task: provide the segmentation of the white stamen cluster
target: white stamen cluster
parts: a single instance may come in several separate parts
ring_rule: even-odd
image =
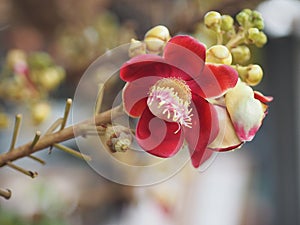
[[[162,87],[155,85],[151,87],[147,102],[149,108],[153,114],[160,118],[170,122],[176,122],[187,127],[191,128],[191,121],[192,113],[191,115],[192,108],[189,109],[190,102],[182,99],[178,96],[178,92],[174,91],[174,87]],[[177,132],[180,130],[180,126],[179,129]]]

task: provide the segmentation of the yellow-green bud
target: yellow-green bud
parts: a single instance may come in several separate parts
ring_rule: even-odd
[[[251,42],[249,43],[253,43],[258,47],[262,47],[267,41],[267,36],[262,32],[258,30],[260,29],[254,28],[249,28],[248,31],[248,36],[247,36],[249,41]]]
[[[160,25],[156,26],[151,29],[145,34],[144,41],[146,45],[147,50],[151,52],[158,53],[162,51],[166,43],[170,38],[170,34],[168,28],[164,26]]]
[[[262,30],[264,28],[264,24],[262,16],[258,11],[253,11],[252,14],[252,26],[259,29],[260,30]]]
[[[43,88],[49,91],[55,89],[62,81],[65,77],[65,72],[63,68],[59,67],[51,67],[53,68],[48,68],[41,71],[38,78],[38,82],[42,87]]]
[[[246,26],[246,25],[249,21],[250,16],[252,12],[250,9],[245,9],[243,10],[239,13],[237,14],[236,19],[241,26]]]
[[[213,63],[222,64],[231,65],[232,61],[232,56],[228,48],[223,45],[215,45],[211,47],[206,51],[206,62]]]
[[[128,53],[130,58],[137,56],[137,55],[146,54],[146,47],[145,43],[142,42],[134,39],[131,39],[130,48],[129,46],[129,51]]]
[[[26,53],[22,50],[16,49],[12,49],[14,50],[10,50],[7,54],[6,61],[8,68],[13,69],[16,64],[20,62],[26,62]]]
[[[218,31],[220,29],[221,23],[221,14],[219,12],[213,11],[211,11],[207,13],[206,14],[204,18],[204,22],[207,28],[211,29],[215,31]]]
[[[28,56],[28,63],[31,69],[40,69],[38,70],[44,69],[48,67],[53,66],[54,63],[53,62],[52,58],[48,53],[44,52],[34,52]]]
[[[255,43],[258,38],[259,34],[260,31],[256,28],[249,28],[248,31],[248,37],[247,35],[248,39],[252,42],[250,43]]]
[[[262,32],[260,32],[256,41],[255,44],[257,47],[261,47],[264,46],[267,42],[267,36]]]
[[[241,79],[249,85],[251,86],[255,86],[255,85],[259,84],[262,79],[263,75],[263,71],[261,67],[258,65],[252,64],[246,67],[238,66],[236,68],[238,72]]]
[[[232,17],[228,15],[222,15],[221,20],[221,29],[225,31],[228,31],[232,29],[233,27],[233,25],[234,21]]]
[[[34,123],[35,124],[39,124],[45,121],[45,119],[47,119],[50,113],[51,109],[50,105],[48,103],[44,102],[40,102],[35,104],[31,107],[31,117]]]
[[[250,59],[251,55],[250,49],[247,46],[243,45],[241,46],[239,46],[231,49],[231,51],[233,58],[235,62],[235,63],[240,64],[242,64],[246,62]]]

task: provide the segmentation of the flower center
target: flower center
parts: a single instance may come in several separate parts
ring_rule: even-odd
[[[191,119],[192,115],[191,113],[192,109],[189,108],[191,101],[192,96],[191,91],[188,85],[186,85],[185,81],[177,78],[163,78],[155,83],[150,89],[148,98],[147,103],[150,110],[153,114],[159,118],[169,122],[176,122],[187,127],[191,128]]]

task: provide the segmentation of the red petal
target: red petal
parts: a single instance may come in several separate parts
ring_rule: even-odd
[[[169,40],[164,50],[164,57],[169,64],[173,65],[184,72],[190,76],[185,79],[186,80],[194,79],[199,76],[202,70],[205,63],[205,59],[206,49],[204,45],[192,37],[185,35],[176,36]]]
[[[189,50],[195,54],[203,60],[201,61],[205,61],[206,52],[206,48],[204,44],[201,43],[196,39],[188,35],[177,35],[170,39],[167,44],[164,51],[164,56],[167,58],[172,51],[174,49],[172,49],[174,45],[168,45],[171,43],[185,48]]]
[[[229,66],[221,64],[206,64],[205,68],[201,74],[201,76],[193,81],[188,81],[187,83],[194,92],[195,93],[205,98],[219,97],[223,95],[229,88],[233,88],[236,84],[238,80],[238,73],[234,69]]]
[[[139,117],[147,106],[147,100],[148,94],[150,87],[156,83],[159,78],[160,77],[150,76],[149,77],[145,77],[135,80],[131,82],[127,83],[123,89],[123,103],[125,111],[131,116],[134,117]]]
[[[123,64],[120,70],[120,78],[126,82],[130,82],[135,80],[141,78],[149,76],[168,77],[177,77],[181,78],[185,80],[190,78],[189,76],[177,68],[176,69],[177,65],[170,64],[163,58],[156,55],[147,54],[141,55],[135,57]]]
[[[193,116],[192,117],[192,128],[184,128],[186,138],[190,152],[193,166],[197,168],[200,166],[201,162],[203,162],[202,158],[204,157],[205,150],[208,144],[212,142],[216,137],[218,133],[219,127],[218,121],[217,114],[213,106],[204,99],[197,95],[193,95],[192,112]]]
[[[254,91],[254,98],[255,98],[262,102],[263,103],[268,103],[272,101],[273,99],[273,97],[271,96],[266,96],[261,93],[262,92]]]
[[[151,113],[148,107],[147,107],[141,116],[137,126],[136,132],[136,136],[138,144],[146,151],[151,154],[161,157],[166,158],[170,157],[177,153],[181,147],[184,139],[181,130],[177,132],[179,124],[175,123],[167,122],[158,118]]]

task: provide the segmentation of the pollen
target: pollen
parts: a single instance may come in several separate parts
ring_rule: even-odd
[[[153,114],[159,118],[169,122],[177,122],[179,125],[183,125],[191,128],[192,122],[191,124],[192,110],[190,107],[191,99],[191,91],[188,85],[183,80],[176,78],[163,78],[155,83],[150,89],[148,98],[147,103],[148,107]],[[179,132],[181,126],[178,127],[180,128],[175,132]]]

